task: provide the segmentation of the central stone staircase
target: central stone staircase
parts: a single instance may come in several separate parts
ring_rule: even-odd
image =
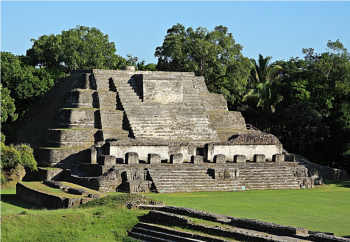
[[[177,103],[169,103],[169,104],[154,102],[147,102],[142,100],[142,90],[140,86],[142,79],[133,78],[118,78],[119,89],[117,89],[120,99],[134,135],[137,140],[151,140],[181,141],[200,143],[219,141],[216,131],[211,127],[210,121],[206,115],[204,108],[199,97],[194,88],[192,83],[188,78],[182,80],[183,87],[184,91],[183,96],[183,102]]]
[[[186,192],[209,191],[215,191],[216,187],[215,180],[211,176],[207,174],[207,167],[178,167],[175,169],[171,167],[155,167],[148,169],[150,175],[153,181],[153,183],[157,192]]]
[[[300,166],[294,163],[278,164],[273,162],[261,164],[253,163],[238,164],[208,165],[185,166],[187,165],[173,167],[171,164],[169,167],[159,166],[148,167],[148,171],[151,178],[156,192],[188,192],[211,191],[229,191],[275,189],[296,189],[300,188],[299,181],[293,174],[293,170]],[[219,170],[223,172],[226,170],[233,171],[236,176],[228,179],[214,179],[214,175],[215,169]]]

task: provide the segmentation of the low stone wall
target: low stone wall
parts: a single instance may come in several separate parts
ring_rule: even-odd
[[[117,187],[122,184],[122,179],[119,173],[119,171],[114,169],[110,169],[110,170],[106,172],[102,175],[97,177],[83,177],[71,174],[68,170],[65,174],[64,180],[69,182],[83,186],[92,189],[102,192],[105,192],[116,191]]]
[[[189,208],[170,206],[159,208],[160,211],[197,218],[211,221],[220,222],[221,219],[226,221],[230,220],[229,224],[233,226],[242,228],[255,230],[270,233],[280,234],[294,236],[292,235],[305,234],[309,233],[306,229],[299,227],[295,227],[276,224],[253,219],[236,218],[234,217],[228,216],[212,213],[201,211]]]
[[[189,223],[190,222],[194,221],[183,216],[175,214],[171,214],[166,212],[158,211],[151,210],[147,215],[146,218],[152,221],[156,221],[165,224],[170,225],[183,226],[187,226]]]
[[[211,143],[206,145],[205,146],[205,159],[211,162],[213,162],[215,155],[222,154],[226,154],[227,161],[234,162],[234,155],[244,155],[247,160],[254,161],[254,154],[264,154],[267,160],[272,161],[273,155],[282,153],[282,144],[241,144],[219,143]]]
[[[32,171],[26,170],[26,175],[24,176],[23,181],[35,181],[54,180],[61,180],[63,176],[64,170],[59,168],[46,168],[38,167],[38,170],[36,171]]]
[[[54,209],[67,208],[74,207],[87,202],[92,199],[84,198],[71,198],[61,197],[45,193],[28,187],[21,183],[17,183],[16,188],[16,195],[21,199],[27,202],[37,205],[35,206],[44,207],[48,209]]]
[[[312,163],[302,156],[300,155],[295,155],[297,161],[308,168],[308,171],[310,176],[314,176],[316,175],[321,177],[324,179],[349,179],[349,177],[347,171],[335,168],[328,167]]]
[[[311,239],[318,242],[332,242],[330,241],[339,242],[350,242],[350,239],[326,234],[324,233],[314,233],[316,234],[312,234],[309,236],[310,238]]]
[[[207,234],[230,238],[237,240],[244,241],[281,241],[281,237],[277,238],[276,236],[272,235],[260,234],[255,231],[244,230],[240,230],[235,228],[220,227],[216,226],[211,226],[200,224],[193,224],[193,220],[187,218],[181,215],[173,214],[165,212],[157,211],[150,211],[145,217],[146,220],[152,222],[163,224],[170,226],[181,226],[194,231],[199,231]]]
[[[292,236],[293,235],[308,234],[308,230],[304,228],[298,227],[288,226],[276,224],[253,219],[246,219],[242,218],[228,217],[228,219],[231,219],[230,225],[242,228],[255,230],[265,232],[277,234],[288,235]]]
[[[38,163],[39,166],[60,167],[64,168],[69,167],[70,167],[75,164],[78,164],[87,160],[90,159],[90,153],[84,148],[70,148],[66,149],[50,148],[37,148],[35,149],[34,150],[34,154],[35,158]]]
[[[227,216],[213,213],[202,211],[201,211],[194,209],[183,207],[170,206],[167,206],[159,208],[160,211],[182,215],[191,217],[196,218],[212,221],[216,222],[219,219],[227,218]]]

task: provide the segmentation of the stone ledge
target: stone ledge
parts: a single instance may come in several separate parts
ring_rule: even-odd
[[[73,198],[61,197],[50,194],[30,188],[21,183],[17,183],[16,186],[16,194],[19,198],[23,200],[34,204],[38,206],[47,208],[48,209],[52,209],[69,208],[78,206],[91,200],[93,199],[89,198]]]
[[[253,219],[236,218],[234,217],[217,214],[198,210],[189,208],[170,206],[165,207],[158,209],[165,212],[188,216],[207,220],[211,221],[218,222],[223,219],[229,219],[232,221],[228,223],[233,226],[247,229],[251,229],[260,231],[264,232],[280,234],[292,236],[302,234],[308,234],[308,231],[306,229],[299,227],[288,226],[271,223]]]
[[[174,226],[178,226],[193,230],[194,231],[199,231],[207,234],[219,236],[224,236],[230,238],[237,239],[245,241],[282,241],[295,242],[300,241],[299,238],[301,238],[305,241],[310,241],[306,239],[309,237],[307,234],[299,236],[293,235],[281,235],[280,233],[272,234],[268,234],[264,231],[260,232],[255,229],[235,228],[214,226],[210,226],[201,224],[193,224],[192,220],[184,216],[160,211],[155,211],[151,210],[145,217],[147,221]],[[220,219],[214,222],[219,222],[227,219]]]

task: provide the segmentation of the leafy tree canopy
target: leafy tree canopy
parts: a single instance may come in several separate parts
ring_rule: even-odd
[[[272,58],[271,56],[263,57],[260,53],[258,61],[251,59],[251,71],[249,79],[249,85],[250,89],[248,89],[247,94],[243,98],[243,102],[248,105],[248,107],[254,110],[257,115],[260,116],[261,129],[265,130],[267,125],[267,118],[275,112],[277,105],[281,103],[283,99],[279,89],[280,85],[278,71],[282,69],[282,67],[278,65],[269,62]]]
[[[279,73],[282,85],[281,92],[284,97],[283,104],[275,117],[277,126],[283,142],[288,146],[292,147],[292,151],[304,154],[314,161],[317,161],[326,165],[335,166],[350,170],[350,55],[339,40],[334,42],[330,41],[327,44],[328,52],[320,53],[314,53],[313,48],[303,49],[305,55],[304,59],[292,58],[288,61],[279,61],[277,62],[282,68]]]
[[[11,117],[11,121],[15,121],[17,119],[18,115],[18,114],[15,113],[16,108],[14,103],[14,99],[10,97],[10,92],[6,87],[2,87],[2,84],[0,84],[1,92],[1,123],[5,123],[8,119],[10,117]]]
[[[1,52],[1,77],[2,85],[12,92],[10,94],[15,102],[15,107],[20,116],[20,117],[24,115],[25,111],[29,109],[39,98],[43,96],[45,92],[49,90],[54,84],[57,79],[65,74],[56,70],[48,70],[44,68],[36,68],[30,65],[26,65],[26,58],[13,55],[9,52]]]
[[[2,141],[1,144],[1,169],[5,169],[8,170],[14,168],[19,164],[23,165],[23,166],[28,168],[32,171],[37,170],[37,163],[34,158],[33,151],[29,146],[22,144],[14,146],[12,144],[8,146],[6,146]]]
[[[250,63],[249,59],[243,56],[241,52],[243,47],[236,43],[231,33],[228,33],[228,28],[223,26],[217,26],[212,32],[203,27],[199,27],[195,30],[191,27],[187,29],[181,24],[177,24],[168,30],[162,46],[156,48],[155,55],[158,59],[157,69],[164,71],[187,71],[194,72],[198,76],[204,76],[205,80],[210,91],[224,94],[227,100],[232,104],[238,101],[239,93],[243,91],[246,84],[250,69]]]
[[[125,59],[115,54],[116,50],[114,42],[109,42],[109,37],[96,28],[92,28],[81,26],[66,31],[62,31],[61,34],[55,35],[46,35],[40,36],[37,40],[32,38],[33,45],[31,49],[27,50],[27,55],[31,63],[36,66],[42,66],[57,69],[62,69],[68,72],[75,69],[117,69],[124,65],[125,65]]]

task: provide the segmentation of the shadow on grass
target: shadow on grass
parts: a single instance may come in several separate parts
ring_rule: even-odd
[[[336,187],[341,187],[350,188],[350,180],[338,180],[328,179],[324,179],[325,184],[328,185],[333,185],[331,184],[338,186]]]
[[[31,203],[26,202],[21,200],[14,194],[2,194],[1,196],[1,200],[3,203],[7,203],[12,205],[15,206],[20,207],[26,209],[40,209],[39,207]]]

